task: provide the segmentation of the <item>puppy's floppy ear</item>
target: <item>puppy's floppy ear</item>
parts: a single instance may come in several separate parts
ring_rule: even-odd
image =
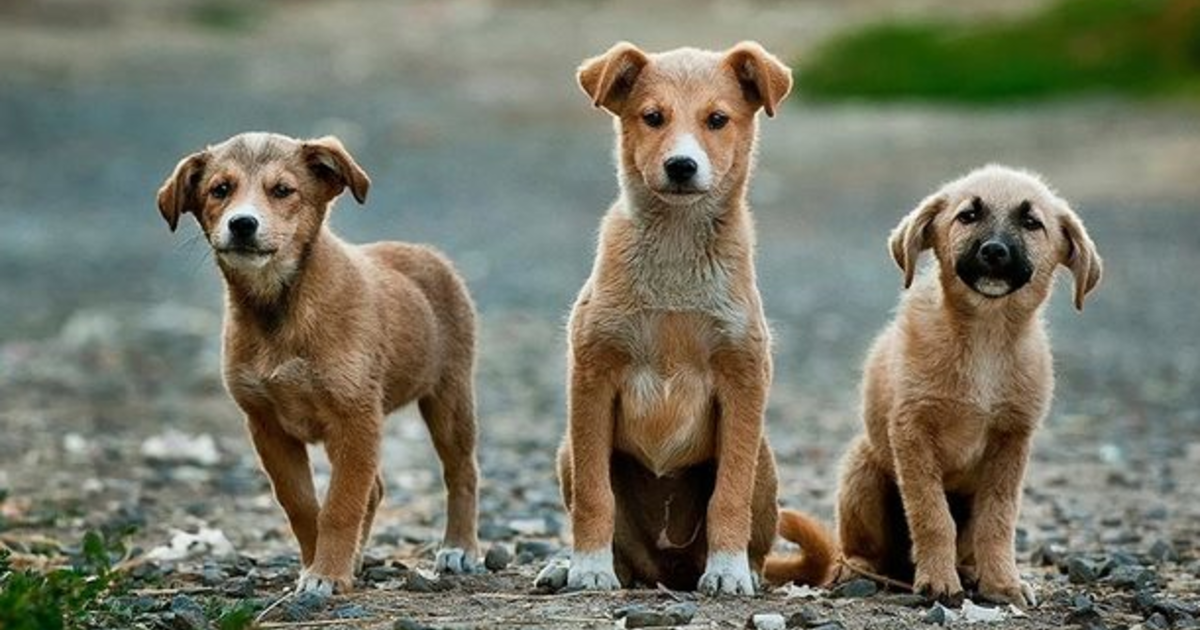
[[[913,282],[919,253],[933,245],[931,225],[936,215],[946,207],[948,200],[944,192],[939,192],[926,198],[892,230],[889,240],[889,248],[893,258],[904,274],[904,288],[909,288]]]
[[[792,71],[755,41],[744,41],[731,48],[726,54],[726,63],[730,66],[739,82],[748,101],[754,105],[762,107],[768,116],[773,117],[778,109],[779,104],[788,96],[792,87]]]
[[[1091,239],[1078,216],[1064,202],[1060,215],[1060,225],[1065,244],[1061,261],[1070,271],[1074,278],[1074,304],[1077,310],[1082,310],[1085,296],[1095,289],[1101,279],[1102,271],[1102,260],[1098,254],[1094,243]]]
[[[348,186],[356,200],[360,204],[365,202],[370,185],[370,180],[366,173],[355,161],[339,140],[333,136],[327,136],[303,142],[301,148],[306,162],[316,175],[331,184],[334,190],[333,197],[339,194]]]
[[[161,186],[157,194],[157,207],[173,233],[176,230],[180,216],[185,213],[198,211],[200,204],[197,187],[208,160],[208,152],[193,153],[179,162],[172,173]]]
[[[628,42],[619,42],[602,55],[585,60],[578,69],[577,78],[579,85],[589,97],[594,107],[601,107],[618,116],[623,100],[628,96],[641,72],[649,62],[649,58],[636,46]]]

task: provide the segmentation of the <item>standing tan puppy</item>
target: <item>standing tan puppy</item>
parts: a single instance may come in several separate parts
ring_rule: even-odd
[[[448,260],[425,246],[389,242],[354,247],[339,239],[325,224],[332,202],[348,187],[358,202],[366,201],[368,177],[336,138],[302,141],[275,134],[247,133],[184,158],[158,192],[158,207],[173,231],[183,213],[193,213],[213,250],[227,287],[224,332],[224,378],[228,390],[244,412],[256,450],[301,547],[303,567],[297,590],[329,593],[350,588],[384,488],[379,455],[385,415],[416,400],[443,466],[449,506],[444,543],[435,561],[439,571],[471,571],[477,555],[476,512],[475,412],[473,398],[474,310],[466,288]],[[318,503],[305,444],[324,442],[333,472],[323,506]]]
[[[957,598],[964,591],[956,567],[961,566],[985,598],[1022,605],[1035,604],[1034,592],[1019,577],[1014,555],[1014,537],[1031,437],[1048,410],[1053,390],[1052,360],[1042,315],[1057,265],[1065,265],[1075,277],[1074,303],[1078,309],[1101,278],[1101,260],[1079,217],[1034,174],[989,165],[943,187],[907,216],[891,234],[890,249],[908,288],[895,318],[875,342],[866,363],[863,401],[866,432],[854,442],[843,464],[838,513],[841,544],[849,566],[904,579],[913,576],[915,590],[940,598]],[[932,248],[936,264],[913,283],[919,252]]]
[[[759,109],[773,116],[791,88],[790,70],[757,44],[745,42],[723,53],[684,48],[650,55],[625,42],[582,64],[577,79],[593,104],[616,116],[621,194],[603,219],[594,269],[575,303],[569,325],[569,429],[558,457],[560,481],[574,536],[568,588],[611,589],[637,582],[712,593],[751,594],[775,534],[777,515],[774,458],[764,436],[763,416],[771,375],[770,341],[755,280],[753,224],[745,198],[753,160]],[[799,535],[815,535],[804,541],[808,574],[825,574],[833,549],[821,529],[797,514]]]

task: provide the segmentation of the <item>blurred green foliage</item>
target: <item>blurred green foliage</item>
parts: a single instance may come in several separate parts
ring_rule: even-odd
[[[881,24],[833,38],[799,63],[798,84],[804,95],[814,99],[853,98],[943,100],[978,103],[1047,97],[1084,92],[1114,92],[1138,95],[1173,93],[1200,94],[1200,0],[1063,0],[1031,16],[1003,22],[974,25],[937,21]]]

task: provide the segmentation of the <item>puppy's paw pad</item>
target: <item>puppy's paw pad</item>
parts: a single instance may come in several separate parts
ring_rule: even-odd
[[[458,575],[476,573],[479,569],[478,561],[473,554],[456,547],[448,547],[438,551],[435,561],[435,569],[438,574],[453,574]]]
[[[705,572],[699,580],[698,589],[703,593],[709,595],[754,595],[756,591],[754,574],[750,571],[748,561],[745,554],[713,554],[709,558]]]

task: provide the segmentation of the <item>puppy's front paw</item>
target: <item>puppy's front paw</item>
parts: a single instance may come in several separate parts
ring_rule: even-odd
[[[438,574],[468,574],[478,572],[479,568],[478,562],[473,553],[468,552],[456,547],[449,547],[438,550],[435,561],[435,569]]]
[[[344,593],[349,592],[352,588],[352,580],[349,576],[341,577],[331,577],[318,574],[306,568],[301,574],[298,580],[296,590],[297,594],[311,593],[324,597],[331,597],[335,592]]]
[[[702,593],[709,595],[754,595],[756,591],[755,584],[755,577],[749,568],[748,557],[746,553],[714,552],[708,556],[705,573],[700,578],[698,588]]]
[[[964,596],[963,589],[956,568],[951,564],[946,567],[936,567],[918,566],[914,583],[914,592],[944,602],[955,604],[960,603]]]
[[[979,593],[982,598],[997,603],[1009,603],[1022,608],[1037,606],[1038,601],[1030,584],[1017,577],[1013,577],[1001,580],[992,580],[985,577],[980,581]]]
[[[594,552],[573,553],[567,579],[567,588],[571,590],[618,590],[621,585],[614,572],[612,553],[610,549]]]

